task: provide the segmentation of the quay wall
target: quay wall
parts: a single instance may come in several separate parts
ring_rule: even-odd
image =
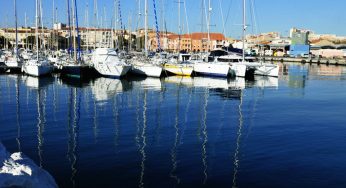
[[[324,58],[313,58],[295,57],[276,57],[269,56],[265,57],[258,57],[259,60],[270,61],[288,62],[307,63],[320,64],[335,65],[339,65],[346,66],[346,59],[342,59]]]

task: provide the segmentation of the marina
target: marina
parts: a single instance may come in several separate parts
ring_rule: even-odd
[[[34,77],[23,74],[0,73],[0,122],[1,126],[0,133],[1,141],[9,152],[23,152],[37,164],[51,174],[59,187],[93,187],[101,185],[108,187],[250,187],[327,187],[344,187],[346,183],[341,172],[345,171],[344,161],[346,153],[344,149],[345,111],[346,66],[281,63],[279,78],[256,76],[251,80],[239,77],[227,78],[170,76],[159,78],[130,76],[119,79],[100,77],[81,79],[59,77],[57,73],[47,77]],[[303,181],[306,177],[311,181]]]
[[[54,188],[135,187],[139,188],[162,187],[217,187],[248,188],[288,187],[303,188],[346,187],[345,173],[346,169],[346,126],[346,36],[342,27],[344,0],[326,4],[320,0],[309,2],[294,0],[290,1],[220,0],[177,1],[171,0],[50,0],[11,0],[0,2],[0,104],[0,188]],[[319,14],[327,9],[332,10],[332,14]]]

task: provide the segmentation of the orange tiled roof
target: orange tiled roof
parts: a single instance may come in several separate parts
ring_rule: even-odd
[[[198,33],[185,34],[181,35],[181,38],[194,40],[198,40],[207,39],[208,37],[208,33],[200,33],[196,32]],[[224,35],[221,33],[210,33],[210,40],[224,40],[226,39]],[[178,34],[170,34],[172,35],[168,35],[167,37],[172,40],[180,38]]]

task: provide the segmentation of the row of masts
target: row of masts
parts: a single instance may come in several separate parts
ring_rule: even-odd
[[[67,17],[68,24],[72,30],[70,31],[70,35],[73,39],[72,46],[68,40],[68,46],[73,49],[74,54],[73,59],[77,61],[77,49],[79,49],[79,41],[75,41],[78,39],[79,40],[78,28],[77,9],[77,1],[73,0],[72,6],[70,9],[70,1],[72,0],[67,0],[67,11],[68,19]],[[144,21],[145,35],[145,41],[144,50],[146,55],[148,55],[148,0],[144,0],[145,4],[145,17]],[[207,9],[207,13],[205,13],[207,22],[208,44],[208,51],[210,51],[210,25],[212,8],[211,7],[211,0],[208,0],[208,5]],[[120,9],[120,0],[114,0],[114,27],[111,28],[117,31],[117,26],[119,21],[118,14],[121,20]],[[42,14],[42,4],[40,0],[36,2],[38,4],[36,8],[37,12],[36,20],[40,23],[35,27],[37,28],[40,24],[43,29]],[[243,29],[242,40],[245,41],[246,23],[246,16],[245,12],[246,2],[247,1],[243,0]],[[180,36],[182,31],[181,22],[181,0],[178,0],[178,33]],[[98,7],[97,2],[98,1],[94,0],[94,16],[95,28],[99,27],[98,26],[97,21],[99,20],[98,11]],[[53,0],[53,8],[52,14],[53,28],[55,23],[57,23],[57,7],[55,7],[55,0]],[[17,13],[16,0],[14,0],[15,7],[16,43],[15,49],[18,49],[17,22]],[[116,49],[118,41],[114,39],[114,34],[112,31],[112,41],[116,41],[116,43],[108,41],[108,46]],[[88,2],[86,6],[87,8],[85,14],[85,23],[89,29],[89,15],[88,11],[89,7]],[[96,29],[95,32],[95,40],[93,48],[96,49],[97,46],[96,41]],[[139,2],[138,13],[140,18],[141,15],[140,8],[140,0]],[[27,17],[25,12],[25,27],[27,27]],[[87,50],[89,50],[89,43],[87,40]],[[104,19],[106,19],[106,14],[104,8]],[[184,2],[185,14],[186,10],[185,2]],[[58,41],[55,41],[57,46],[59,45]],[[246,47],[243,41],[243,49]],[[205,4],[204,0],[202,2],[202,6]],[[245,54],[243,54],[243,61],[245,58]],[[37,40],[35,45],[39,46],[38,45]],[[71,17],[72,19],[72,28],[71,25]],[[70,16],[70,12],[72,12],[72,16]],[[202,12],[202,19],[204,17]],[[119,6],[117,9],[117,4]],[[76,47],[78,43],[78,48]],[[131,19],[128,21],[131,22]],[[223,15],[222,18],[223,21]],[[159,41],[159,35],[158,38]],[[89,38],[86,39],[89,40]]]

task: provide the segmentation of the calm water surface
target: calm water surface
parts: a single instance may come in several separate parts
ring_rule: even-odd
[[[346,187],[346,67],[291,64],[281,64],[281,74],[279,78],[254,77],[254,80],[234,79],[229,80],[210,78],[169,77],[160,79],[148,78],[127,78],[122,80],[103,78],[87,80],[82,83],[78,80],[62,79],[56,76],[39,79],[22,75],[0,74],[0,139],[10,152],[21,151],[53,175],[60,187],[246,187]]]

